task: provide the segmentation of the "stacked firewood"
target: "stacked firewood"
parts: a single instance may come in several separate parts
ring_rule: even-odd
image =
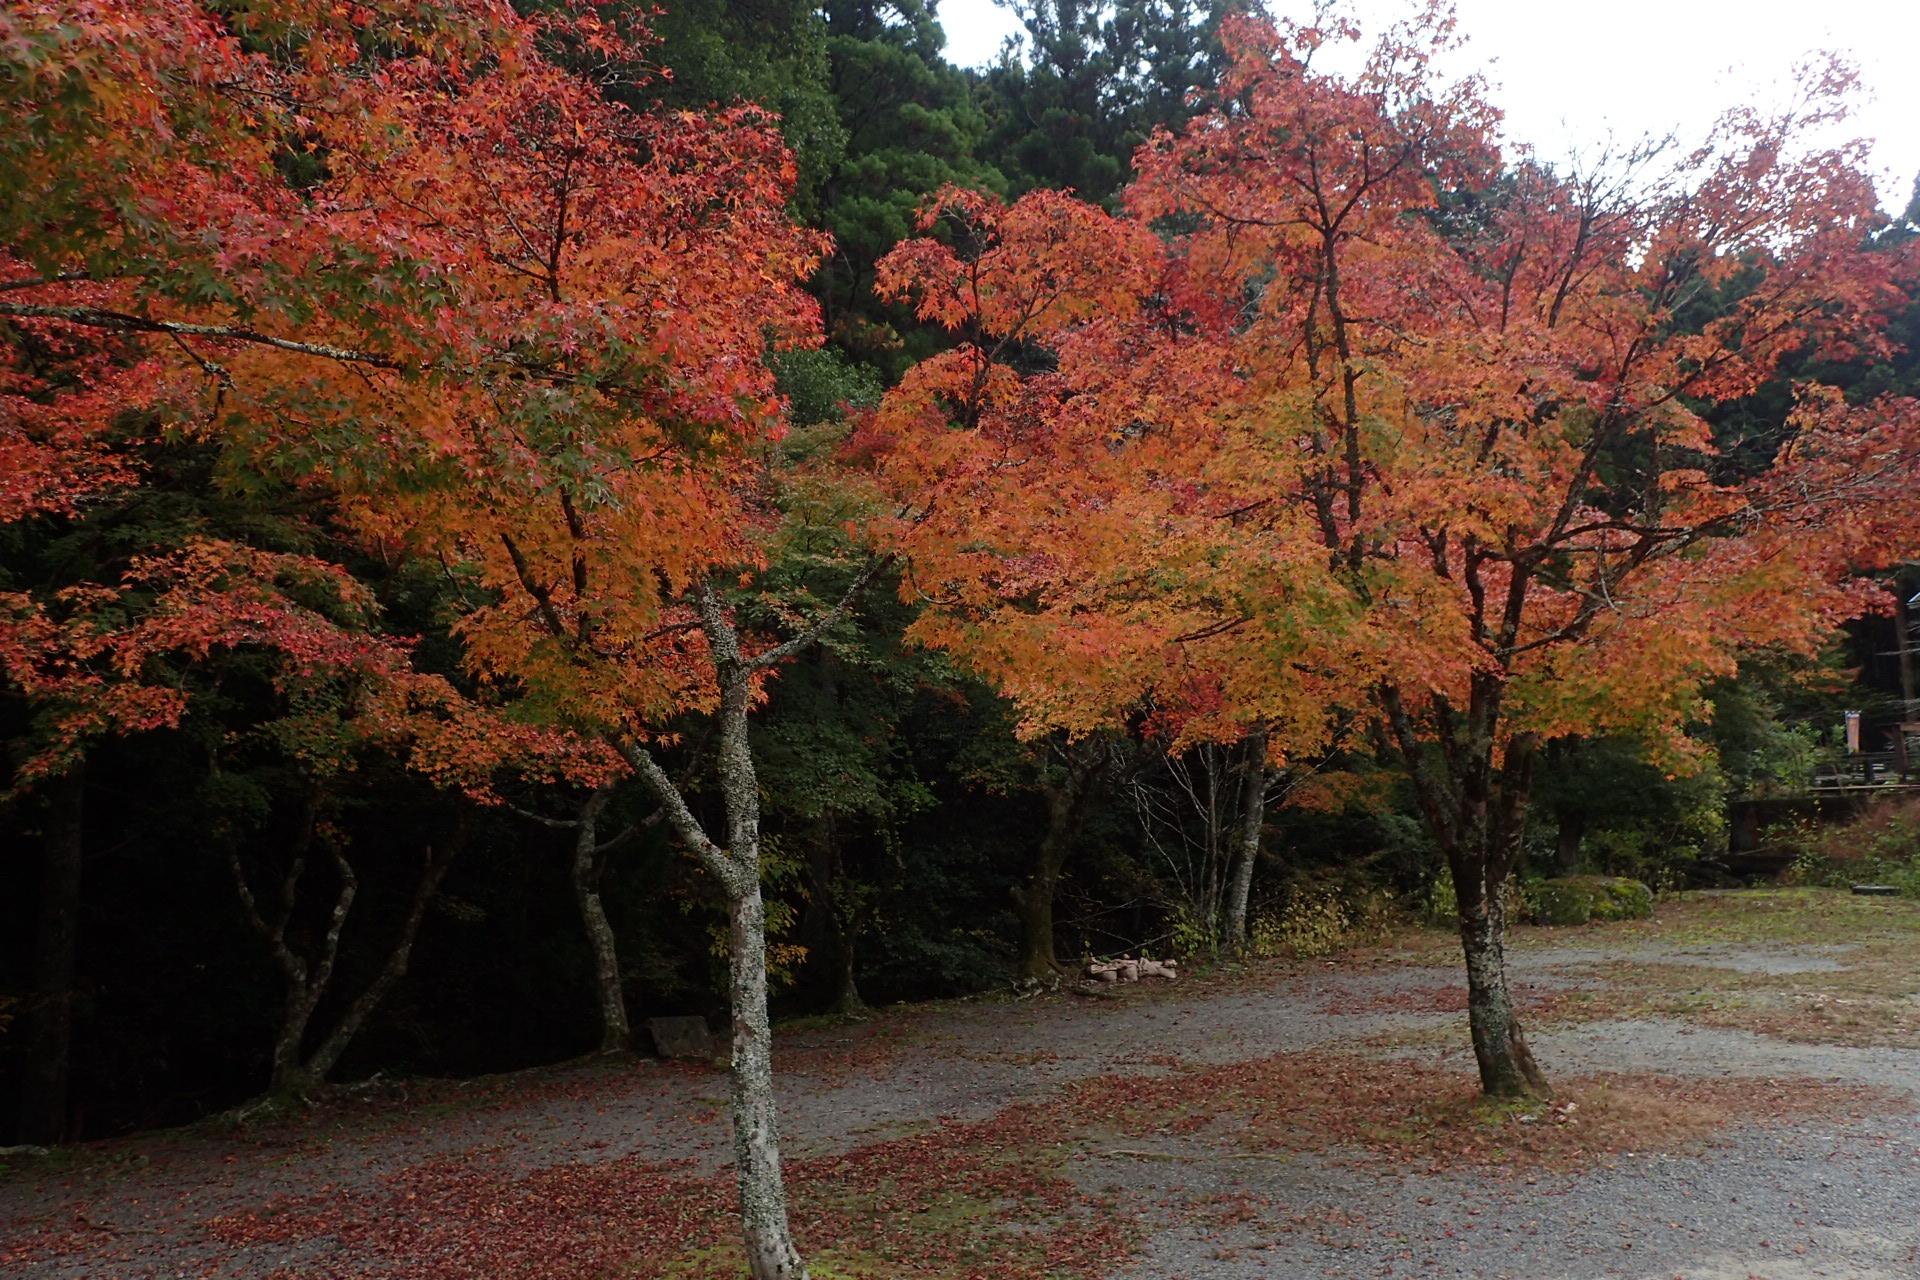
[[[1084,977],[1095,982],[1112,983],[1128,983],[1150,978],[1178,980],[1177,962],[1172,960],[1159,961],[1144,957],[1136,959],[1124,956],[1116,960],[1088,962],[1083,971]]]

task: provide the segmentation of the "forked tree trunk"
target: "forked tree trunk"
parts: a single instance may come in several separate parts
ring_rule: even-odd
[[[78,764],[51,784],[45,830],[32,968],[34,990],[22,1016],[21,1045],[22,1066],[17,1133],[21,1143],[50,1145],[66,1139],[84,842],[84,767]]]
[[[288,941],[287,933],[295,912],[317,814],[317,803],[309,803],[294,848],[294,856],[281,884],[279,900],[271,919],[260,906],[237,855],[230,855],[229,864],[244,911],[283,974],[282,1014],[272,1048],[268,1097],[285,1100],[302,1099],[323,1085],[370,1015],[405,974],[425,911],[458,850],[465,844],[469,828],[464,812],[455,833],[439,853],[429,849],[404,922],[379,971],[349,1004],[311,1053],[305,1052],[314,1014],[331,983],[344,927],[358,893],[357,874],[337,848],[329,851],[339,882],[322,937],[310,953],[304,954]]]
[[[593,960],[595,988],[601,1027],[600,1054],[616,1054],[626,1051],[631,1045],[631,1028],[625,1002],[616,938],[604,908],[600,887],[605,861],[598,842],[599,818],[611,793],[604,789],[596,791],[584,802],[575,832],[575,843],[571,867],[571,883]]]
[[[761,885],[761,844],[758,782],[749,739],[748,718],[756,672],[808,641],[799,638],[753,659],[744,657],[734,624],[711,587],[702,587],[695,596],[721,693],[716,739],[716,762],[726,820],[727,842],[724,848],[711,838],[672,780],[643,745],[629,738],[615,743],[654,793],[672,830],[718,882],[728,901],[731,1025],[730,1112],[745,1255],[753,1280],[807,1280],[807,1269],[793,1241],[780,1157],[778,1124],[772,1077],[772,1041],[766,973],[766,917]]]
[[[826,628],[845,614],[885,561],[874,561],[858,576],[838,604],[805,632],[748,658],[732,619],[710,583],[696,588],[695,601],[720,693],[716,741],[716,761],[726,819],[726,847],[714,842],[669,775],[641,742],[626,736],[612,741],[659,801],[663,818],[696,859],[713,875],[728,900],[732,1041],[730,1111],[746,1258],[753,1280],[808,1280],[807,1269],[793,1241],[780,1158],[777,1112],[772,1083],[772,1042],[766,974],[766,917],[761,885],[761,845],[758,779],[750,744],[748,718],[758,674],[817,641]]]
[[[325,1083],[366,1021],[407,973],[412,951],[426,911],[450,865],[468,837],[465,816],[442,853],[429,849],[403,924],[375,978],[355,997],[309,1058],[305,1068],[314,1084]]]
[[[1467,973],[1470,1031],[1483,1092],[1495,1098],[1547,1098],[1553,1092],[1528,1047],[1512,998],[1505,965],[1506,919],[1503,889],[1518,859],[1531,788],[1534,742],[1522,735],[1509,740],[1501,763],[1495,764],[1494,729],[1498,722],[1499,691],[1492,681],[1476,679],[1472,706],[1466,716],[1457,715],[1442,699],[1432,699],[1441,763],[1430,761],[1395,686],[1382,687],[1383,706],[1429,827],[1446,856],[1455,883],[1459,927]]]
[[[1266,757],[1267,735],[1263,729],[1248,736],[1238,837],[1225,912],[1227,941],[1231,950],[1244,954],[1250,943],[1249,915],[1251,886],[1259,851],[1269,774]]]

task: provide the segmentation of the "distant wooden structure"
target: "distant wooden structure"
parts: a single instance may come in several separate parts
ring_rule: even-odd
[[[1920,790],[1920,686],[1920,595],[1895,591],[1895,618],[1901,695],[1897,721],[1875,717],[1873,725],[1858,711],[1848,711],[1843,727],[1844,755],[1816,766],[1801,793],[1733,799],[1728,806],[1728,869],[1740,875],[1774,874],[1785,869],[1795,856],[1793,849],[1763,843],[1764,832],[1790,822],[1837,823],[1855,818],[1877,799]],[[1885,745],[1876,751],[1861,749],[1875,740]]]

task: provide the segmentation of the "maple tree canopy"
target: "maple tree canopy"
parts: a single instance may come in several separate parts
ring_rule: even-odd
[[[3,236],[30,256],[5,263],[4,314],[57,358],[58,378],[9,369],[0,450],[8,464],[0,517],[69,511],[106,486],[138,482],[113,440],[128,418],[218,439],[264,469],[328,493],[363,546],[438,559],[459,582],[468,607],[459,625],[470,669],[535,720],[593,735],[634,732],[715,697],[702,639],[675,602],[715,570],[753,572],[774,519],[763,479],[765,448],[783,429],[766,355],[771,344],[817,342],[815,306],[799,287],[818,261],[823,239],[792,224],[784,206],[794,167],[769,118],[754,110],[643,114],[620,104],[621,88],[649,78],[646,32],[585,7],[522,17],[505,4],[332,6],[275,0],[212,17],[196,3],[91,3],[84,23],[66,22],[66,6],[10,6],[1,38],[18,68],[0,158],[49,201],[7,211]],[[571,767],[605,773],[614,757],[580,747]],[[24,597],[10,606],[42,631],[57,622]],[[244,562],[271,578],[276,566],[256,554]]]
[[[1757,645],[1812,650],[1839,621],[1872,606],[1878,590],[1856,576],[1912,544],[1919,413],[1909,400],[1848,404],[1834,391],[1805,383],[1786,438],[1725,453],[1707,415],[1779,374],[1785,361],[1879,356],[1913,258],[1871,246],[1880,218],[1858,146],[1818,149],[1803,140],[1841,116],[1851,82],[1825,69],[1779,117],[1734,111],[1705,148],[1674,160],[1649,151],[1587,174],[1502,162],[1480,82],[1437,83],[1427,69],[1454,37],[1437,10],[1386,34],[1352,76],[1319,71],[1315,51],[1357,32],[1234,19],[1222,31],[1231,60],[1214,109],[1142,146],[1123,218],[1044,192],[1010,205],[950,192],[882,266],[881,285],[963,339],[907,376],[869,428],[894,486],[920,508],[896,533],[911,552],[921,638],[962,651],[1021,703],[1032,727],[1081,731],[1122,718],[1146,696],[1184,706],[1188,738],[1234,739],[1255,723],[1278,724],[1275,753],[1321,739],[1333,703],[1363,708],[1382,685],[1420,709],[1488,703],[1496,739],[1623,733],[1664,740],[1700,711],[1698,687]]]

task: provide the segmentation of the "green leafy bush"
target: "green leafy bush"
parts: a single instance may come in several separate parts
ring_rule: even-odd
[[[1653,913],[1653,893],[1645,883],[1625,877],[1577,876],[1542,880],[1532,887],[1530,917],[1535,923],[1545,925],[1577,925],[1591,922],[1646,918]]]
[[[1405,911],[1388,891],[1361,878],[1336,875],[1312,875],[1295,880],[1278,902],[1256,914],[1250,926],[1251,951],[1261,957],[1289,956],[1297,958],[1320,957],[1379,936],[1405,917]]]
[[[1789,884],[1845,887],[1859,882],[1892,885],[1905,897],[1920,899],[1920,800],[1896,804],[1882,804],[1845,825],[1823,829],[1804,819],[1768,830],[1767,837],[1774,844],[1795,849],[1795,858],[1780,879]]]
[[[1322,884],[1297,887],[1278,907],[1256,919],[1251,930],[1253,951],[1260,956],[1290,955],[1303,958],[1327,955],[1339,949],[1346,941],[1352,921],[1342,896],[1337,889]]]
[[[1420,915],[1423,922],[1432,927],[1453,929],[1458,923],[1458,898],[1451,872],[1443,871],[1432,883],[1420,905]],[[1510,878],[1503,887],[1503,900],[1507,917],[1512,922],[1531,918],[1530,889],[1516,878]]]

